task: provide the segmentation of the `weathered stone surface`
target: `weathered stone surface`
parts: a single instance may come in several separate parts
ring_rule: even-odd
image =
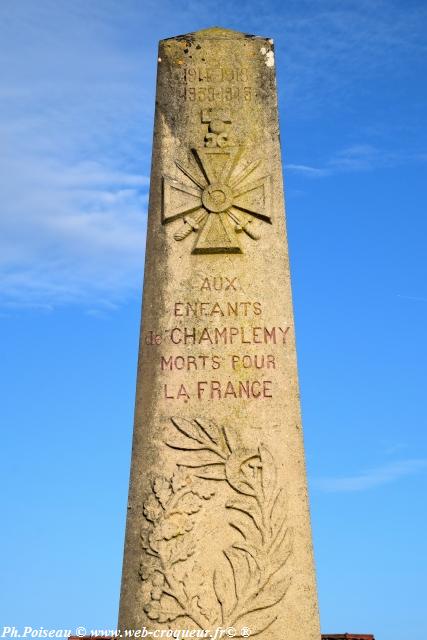
[[[270,40],[221,29],[210,29],[160,42],[157,94],[141,335],[130,490],[119,622],[119,628],[178,629],[210,629],[234,626],[238,637],[244,627],[268,640],[318,640],[320,636],[307,495],[297,376],[293,315],[286,239],[273,46]]]

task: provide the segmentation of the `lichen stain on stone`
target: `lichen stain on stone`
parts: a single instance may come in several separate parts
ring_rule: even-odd
[[[274,52],[271,50],[267,50],[267,48],[265,47],[261,47],[260,51],[263,56],[264,54],[265,58],[265,63],[267,67],[274,67]]]

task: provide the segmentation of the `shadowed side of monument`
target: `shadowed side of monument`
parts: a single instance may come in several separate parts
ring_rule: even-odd
[[[206,630],[234,627],[237,637],[248,633],[270,640],[319,640],[320,634],[308,504],[298,386],[293,315],[285,224],[273,43],[268,39],[215,28],[161,41],[159,48],[156,109],[131,474],[119,620],[119,629]]]

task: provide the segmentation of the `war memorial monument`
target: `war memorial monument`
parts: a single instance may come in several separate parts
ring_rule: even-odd
[[[236,637],[256,636],[264,640],[319,640],[320,632],[311,536],[298,385],[294,325],[286,234],[273,41],[217,27],[161,41],[159,49],[156,105],[132,462],[118,629],[168,629],[197,630],[234,629]]]

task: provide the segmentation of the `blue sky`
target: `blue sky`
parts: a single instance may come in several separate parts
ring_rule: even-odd
[[[415,0],[330,0],[207,2],[108,0],[2,0],[0,7],[0,271],[2,475],[1,506],[0,625],[111,628],[116,624],[129,466],[153,116],[157,40],[216,24],[275,38],[300,377],[322,625],[323,632],[374,632],[378,640],[404,640],[427,635],[425,610],[426,538],[426,363],[427,359],[426,186],[427,149],[426,102],[427,5]]]

